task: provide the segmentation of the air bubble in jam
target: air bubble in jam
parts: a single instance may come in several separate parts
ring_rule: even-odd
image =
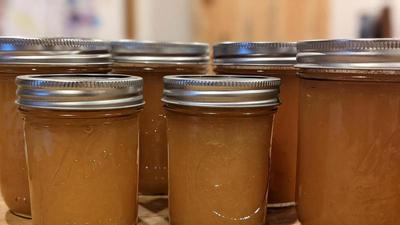
[[[84,128],[84,132],[88,134],[91,134],[92,133],[94,128],[92,126],[88,126]]]
[[[111,151],[105,150],[103,152],[103,158],[106,159],[107,159],[113,155],[113,153]]]
[[[28,199],[27,201],[27,198],[23,197],[16,197],[15,200],[17,202],[22,202],[27,203]]]

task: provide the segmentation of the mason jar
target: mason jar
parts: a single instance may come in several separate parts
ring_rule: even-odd
[[[143,113],[140,119],[141,123],[140,132],[140,151],[139,190],[141,194],[150,195],[159,195],[167,194],[168,190],[168,169],[165,115],[161,101],[163,89],[163,76],[167,75],[184,74],[201,74],[206,73],[208,66],[208,45],[200,43],[188,43],[154,42],[126,40],[111,42],[112,47],[113,61],[113,72],[141,76],[144,81],[144,98],[146,102]]]
[[[24,120],[24,130],[31,197],[33,224],[38,225],[76,224],[131,225],[137,223],[137,208],[139,113],[143,104],[142,89],[142,78],[132,76],[111,74],[107,75],[91,74],[68,74],[58,75],[51,74],[47,75],[32,75],[18,76],[16,82],[18,86],[17,93],[17,103]]]
[[[298,217],[301,223],[307,225],[352,225],[356,224],[371,225],[387,225],[398,224],[400,220],[400,168],[400,127],[399,123],[400,107],[400,39],[358,39],[352,40],[338,39],[334,40],[304,41],[298,44],[298,64],[301,79],[299,127],[299,146],[297,188]]]
[[[22,128],[22,121],[18,115],[17,108],[14,103],[16,90],[15,79],[17,75],[28,74],[55,73],[76,73],[80,72],[103,73],[111,71],[109,45],[103,41],[88,39],[62,38],[32,38],[10,37],[0,37],[0,187],[3,198],[6,204],[13,213],[25,217],[30,217],[30,199]]]
[[[169,159],[169,199],[170,221],[171,225],[264,225],[266,220],[266,203],[269,175],[271,139],[274,118],[279,102],[278,96],[280,80],[276,78],[262,76],[183,75],[164,77],[164,95],[163,100],[167,118],[167,128]]]
[[[297,75],[297,70],[294,66],[296,63],[296,43],[292,42],[223,42],[214,46],[214,50],[213,67],[216,74],[238,74],[270,76],[281,78],[280,95],[282,103],[276,115],[275,123],[272,141],[272,149],[270,183],[268,197],[268,207],[278,213],[288,209],[288,207],[294,208],[295,202],[296,171],[297,151],[297,139],[298,107],[299,79]],[[285,216],[284,220],[289,220]]]

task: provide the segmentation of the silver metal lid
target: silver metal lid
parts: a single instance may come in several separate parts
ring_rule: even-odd
[[[214,62],[215,65],[229,65],[234,64],[238,65],[242,64],[247,65],[259,65],[282,66],[292,66],[296,64],[296,42],[223,42],[213,46]]]
[[[58,74],[45,74],[43,75],[25,75],[16,77],[17,91],[17,98],[16,103],[21,106],[33,108],[64,110],[99,110],[127,108],[140,106],[144,104],[142,92],[143,86],[143,80],[139,77],[116,74]]]
[[[110,46],[108,42],[94,39],[70,38],[35,38],[13,37],[0,37],[0,63],[7,64],[57,64],[65,65],[106,64],[110,64],[111,62]]]
[[[205,107],[228,108],[255,107],[275,106],[279,104],[279,93],[280,79],[271,77],[261,76],[237,75],[174,75],[174,76],[164,76],[164,95],[162,100],[164,103],[188,106]]]
[[[174,64],[197,63],[208,63],[209,59],[209,48],[208,44],[202,43],[191,43],[169,42],[156,42],[146,41],[124,40],[120,40],[111,42],[113,61],[117,62],[142,63],[170,63]]]
[[[304,68],[353,69],[400,69],[400,39],[334,39],[330,40],[318,40],[299,42],[298,45],[298,52],[297,57],[298,63],[295,67]]]

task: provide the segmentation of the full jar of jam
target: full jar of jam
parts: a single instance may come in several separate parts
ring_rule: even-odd
[[[296,63],[296,43],[290,42],[283,43],[279,42],[227,42],[214,45],[214,71],[218,74],[242,74],[272,76],[281,78],[280,95],[282,103],[276,116],[272,141],[272,147],[270,183],[268,197],[268,207],[274,208],[294,206],[295,198],[296,174],[297,148],[297,141],[298,105],[299,79],[297,75],[297,70],[294,66]]]
[[[30,38],[8,37],[0,37],[0,187],[2,195],[6,204],[13,213],[21,216],[30,217],[30,199],[22,127],[22,120],[18,114],[16,105],[14,104],[16,98],[15,94],[16,90],[15,79],[17,75],[26,74],[57,73],[74,73],[81,72],[106,73],[111,70],[110,62],[111,58],[108,45],[103,41],[87,39],[55,38]]]
[[[174,43],[150,42],[126,40],[112,42],[113,72],[141,76],[144,81],[144,97],[146,104],[142,115],[140,119],[140,145],[139,164],[140,168],[139,173],[139,193],[146,195],[159,195],[167,194],[168,190],[168,168],[165,115],[161,101],[163,90],[163,76],[167,75],[186,74],[202,74],[206,73],[208,66],[209,55],[208,45],[199,43]]]
[[[298,218],[303,225],[352,225],[356,224],[371,225],[388,225],[399,224],[400,218],[400,101],[400,39],[357,39],[355,40],[332,40],[310,41],[299,43],[298,65],[301,79],[299,127],[299,144],[296,200],[298,204]]]
[[[33,225],[76,224],[129,225],[137,223],[137,209],[139,114],[143,103],[141,78],[127,75],[116,75],[76,74],[74,75],[32,75],[18,76],[16,80],[19,109],[22,113],[24,121],[24,129],[32,206]]]
[[[208,76],[182,75],[164,77],[164,95],[163,100],[166,110],[169,159],[169,199],[170,221],[171,225],[265,225],[269,174],[271,139],[274,116],[279,104],[278,94],[280,79],[262,76]]]

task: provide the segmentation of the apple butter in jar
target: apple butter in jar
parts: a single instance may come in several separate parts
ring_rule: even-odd
[[[16,90],[15,80],[16,76],[26,74],[59,73],[76,73],[80,72],[101,73],[108,73],[111,69],[111,57],[108,43],[99,40],[71,38],[33,38],[11,37],[0,37],[0,129],[0,187],[3,198],[10,211],[19,216],[30,217],[30,199],[24,145],[22,126],[22,121],[17,111],[17,107],[14,102],[16,98],[15,94]]]
[[[171,225],[263,225],[266,221],[266,214],[270,159],[271,138],[275,113],[279,104],[279,89],[280,79],[265,76],[197,75],[164,76],[164,94],[163,101],[166,109],[169,159],[169,199],[170,221]]]
[[[400,218],[400,141],[400,39],[361,39],[349,40],[337,39],[333,40],[307,41],[298,43],[298,64],[301,80],[300,91],[299,144],[296,200],[299,220],[303,225],[388,225],[399,224]]]
[[[144,98],[146,102],[140,120],[140,151],[139,190],[141,194],[148,195],[165,195],[168,191],[168,169],[165,114],[161,100],[163,91],[163,76],[168,75],[191,74],[202,74],[206,73],[208,67],[209,55],[208,45],[200,43],[186,43],[156,42],[125,40],[111,42],[112,47],[113,63],[113,72],[141,76],[144,81]]]
[[[297,152],[297,141],[298,107],[299,79],[297,75],[297,70],[294,66],[296,63],[296,43],[292,42],[223,42],[214,46],[213,69],[218,74],[234,74],[271,76],[281,78],[280,97],[282,102],[276,115],[272,142],[271,169],[269,190],[268,197],[268,207],[278,213],[282,210],[287,210],[288,207],[294,207],[295,203],[296,170]]]
[[[123,225],[137,224],[138,151],[139,131],[139,113],[143,105],[142,88],[142,78],[126,75],[109,74],[105,75],[94,74],[56,75],[48,75],[32,75],[18,76],[16,82],[18,86],[17,93],[17,103],[24,119],[24,129],[32,206],[32,223],[36,225],[82,224]]]

